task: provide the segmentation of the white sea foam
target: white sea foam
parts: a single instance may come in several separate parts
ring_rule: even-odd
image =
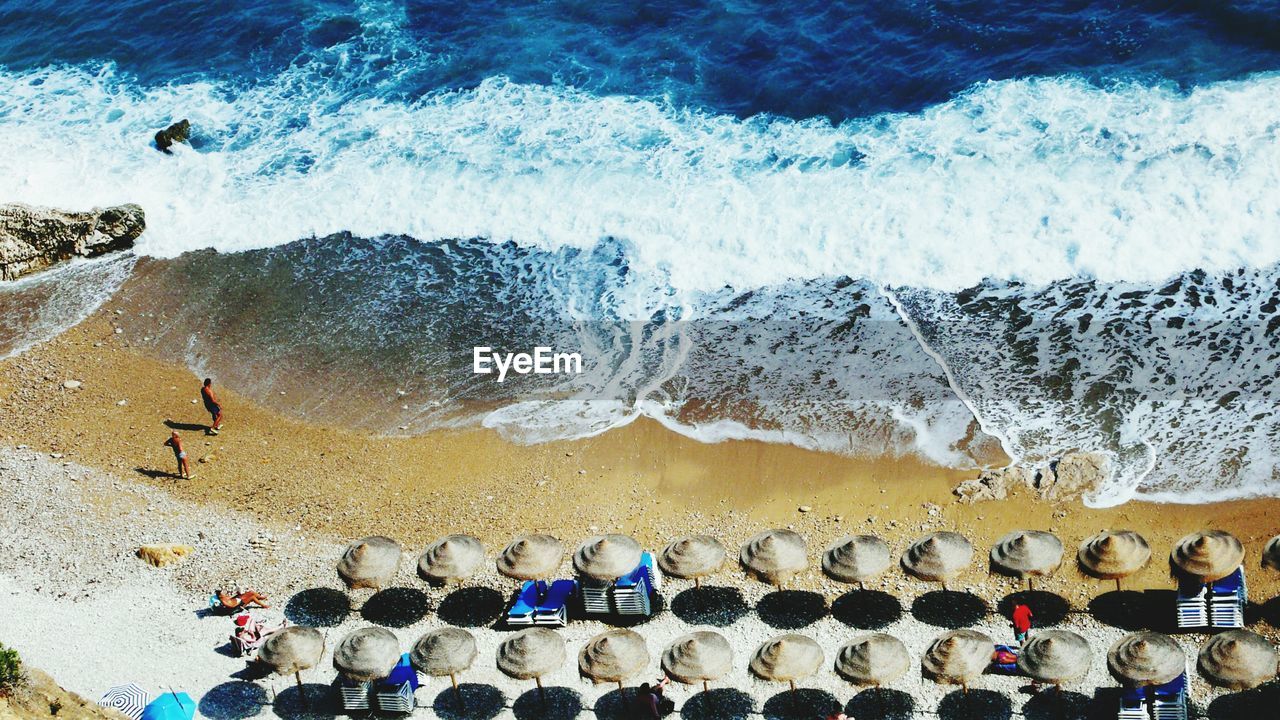
[[[296,67],[266,83],[242,88],[206,83],[137,88],[108,67],[95,74],[71,67],[0,76],[0,198],[63,206],[139,202],[147,209],[149,229],[138,246],[141,253],[168,257],[203,246],[239,251],[347,229],[363,236],[402,232],[424,240],[478,236],[547,248],[592,245],[611,235],[626,242],[632,270],[659,272],[677,291],[763,286],[791,279],[845,274],[889,285],[957,290],[991,276],[1039,284],[1070,276],[1154,281],[1193,268],[1215,270],[1280,261],[1280,76],[1262,76],[1182,91],[1131,83],[1102,89],[1069,77],[985,83],[919,114],[879,116],[834,126],[819,120],[741,119],[667,107],[653,101],[489,80],[475,89],[430,95],[412,104],[349,96],[340,78],[318,84]],[[166,156],[149,147],[152,132],[180,116],[194,122],[198,147]]]

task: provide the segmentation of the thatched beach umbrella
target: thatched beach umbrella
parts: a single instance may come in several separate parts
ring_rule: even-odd
[[[1126,635],[1111,646],[1107,655],[1109,671],[1121,682],[1137,686],[1158,685],[1170,682],[1185,672],[1187,659],[1180,646],[1168,635],[1152,631],[1140,631]]]
[[[1115,579],[1117,592],[1121,589],[1121,579],[1139,571],[1147,565],[1152,555],[1148,542],[1139,534],[1130,530],[1105,530],[1081,542],[1077,556],[1078,564],[1085,573],[1100,579]]]
[[[671,576],[684,579],[693,579],[696,587],[700,587],[701,578],[719,571],[724,565],[727,559],[727,550],[717,539],[706,535],[692,535],[679,538],[666,546],[657,560],[663,572]]]
[[[1212,636],[1199,653],[1198,666],[1202,674],[1216,685],[1236,690],[1249,690],[1277,676],[1278,655],[1275,647],[1265,638],[1255,633],[1241,629],[1234,629]]]
[[[1264,568],[1268,568],[1280,571],[1280,535],[1270,539],[1263,549],[1261,564]]]
[[[553,575],[559,568],[564,552],[563,544],[555,537],[544,534],[532,534],[518,537],[502,551],[496,561],[496,568],[500,574],[518,580],[541,580]]]
[[[764,642],[758,647],[749,664],[750,671],[761,679],[776,682],[787,682],[793,694],[796,689],[795,682],[815,674],[824,663],[823,651],[816,641],[804,635],[791,633],[776,636]]]
[[[1243,563],[1244,555],[1243,545],[1236,537],[1224,531],[1211,530],[1189,534],[1180,539],[1175,545],[1170,555],[1170,562],[1184,575],[1204,583],[1215,581],[1231,575]]]
[[[459,707],[465,707],[463,698],[458,687],[457,675],[470,668],[478,654],[476,640],[470,632],[459,628],[447,627],[431,631],[423,635],[415,644],[410,653],[410,661],[414,668],[427,675],[435,677],[449,676]]]
[[[290,626],[274,632],[267,636],[260,649],[257,657],[259,662],[271,668],[276,674],[283,675],[294,674],[300,693],[304,692],[301,677],[301,671],[313,668],[320,663],[325,647],[324,636],[314,628],[299,626]]]
[[[641,562],[642,549],[638,542],[629,536],[618,534],[606,534],[591,537],[578,546],[573,556],[573,565],[577,572],[592,579],[611,582],[635,570]]]
[[[431,582],[445,583],[463,580],[473,575],[484,561],[485,555],[482,543],[475,537],[462,534],[452,534],[441,538],[426,547],[418,561],[418,572],[422,578]]]
[[[993,640],[983,633],[967,628],[945,632],[934,639],[922,658],[922,667],[925,675],[937,683],[959,685],[966,694],[970,682],[981,675],[990,663],[994,648]]]
[[[1088,641],[1078,633],[1057,629],[1040,630],[1025,643],[1018,658],[1017,665],[1022,672],[1036,681],[1055,685],[1061,691],[1061,685],[1084,677],[1089,670],[1092,653]]]
[[[1000,573],[1028,581],[1028,589],[1033,589],[1033,578],[1037,576],[1046,577],[1055,572],[1061,564],[1064,552],[1063,544],[1057,536],[1049,532],[1029,530],[1018,530],[1005,535],[998,540],[990,551],[990,561],[993,568]]]
[[[585,644],[580,652],[578,661],[580,673],[596,682],[611,682],[617,684],[620,691],[624,691],[623,681],[642,672],[648,664],[650,657],[644,639],[637,633],[629,629],[615,628],[596,635]]]
[[[878,687],[898,679],[910,669],[911,659],[907,648],[897,637],[884,633],[871,633],[854,639],[839,648],[835,662],[835,670],[841,677],[857,685]]]
[[[357,541],[348,546],[337,565],[337,573],[350,589],[367,588],[380,590],[391,582],[398,570],[401,557],[401,547],[395,540],[382,536],[370,536]]]
[[[686,684],[702,683],[704,691],[708,690],[709,681],[718,680],[731,670],[733,659],[733,652],[727,640],[720,634],[712,631],[700,630],[688,634],[676,639],[667,647],[662,656],[661,663],[664,673],[679,682]]]
[[[933,533],[917,540],[902,554],[901,563],[904,570],[914,576],[923,580],[940,582],[945,590],[947,581],[955,577],[967,567],[972,559],[974,550],[970,542],[958,533],[944,531]]]
[[[566,657],[566,649],[564,639],[552,630],[542,627],[535,627],[523,630],[511,636],[502,642],[498,648],[496,662],[498,669],[510,677],[520,680],[534,679],[542,701],[545,706],[545,692],[541,680],[542,676],[557,669],[563,664]]]
[[[807,568],[807,544],[801,535],[793,531],[785,529],[773,529],[756,534],[743,545],[740,552],[740,565],[749,576],[776,586],[781,586],[791,577]]]
[[[861,587],[865,587],[865,582],[875,579],[891,565],[890,549],[884,541],[873,535],[849,535],[839,539],[825,550],[822,560],[822,571],[830,578],[843,583],[856,583]]]
[[[366,627],[351,632],[342,640],[334,651],[333,662],[334,668],[349,679],[360,682],[377,680],[387,676],[400,660],[401,654],[398,640],[392,632],[384,628],[376,627]]]

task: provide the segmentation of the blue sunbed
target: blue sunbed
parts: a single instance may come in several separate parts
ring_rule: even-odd
[[[539,625],[553,625],[564,626],[567,622],[567,605],[576,588],[576,581],[563,579],[554,581],[541,601],[537,604],[534,614],[533,623]]]
[[[522,586],[515,601],[507,613],[507,623],[511,625],[533,625],[534,617],[540,594],[544,593],[546,588],[545,583],[541,582],[526,581]]]

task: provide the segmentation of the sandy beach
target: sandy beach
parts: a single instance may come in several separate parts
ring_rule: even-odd
[[[366,603],[368,591],[353,594],[354,611],[324,618],[329,650],[347,630],[372,623],[392,626],[406,650],[426,629],[459,623],[477,634],[481,658],[463,679],[472,717],[532,717],[531,685],[510,680],[493,668],[493,653],[504,632],[490,628],[513,584],[488,570],[456,590],[431,589],[413,574],[414,559],[425,543],[450,531],[475,534],[492,555],[516,533],[551,532],[571,546],[596,532],[628,532],[653,551],[685,532],[709,532],[734,549],[754,532],[771,527],[792,527],[808,539],[811,568],[780,593],[728,569],[710,581],[715,602],[699,601],[688,582],[670,579],[663,588],[666,610],[636,628],[647,639],[654,678],[663,646],[692,627],[714,625],[728,636],[736,654],[734,673],[719,687],[741,691],[710,712],[688,687],[670,692],[683,716],[793,713],[779,687],[750,678],[745,663],[760,641],[791,630],[815,637],[826,652],[827,667],[803,685],[805,715],[844,706],[856,718],[878,717],[882,710],[828,667],[839,645],[873,627],[901,637],[916,658],[943,626],[970,626],[1009,640],[1001,603],[1020,583],[987,573],[985,553],[995,539],[1013,528],[1045,529],[1061,536],[1070,556],[1060,571],[1036,588],[1066,600],[1056,621],[1091,640],[1096,656],[1088,677],[1064,697],[1069,717],[1083,717],[1109,702],[1105,648],[1133,625],[1166,626],[1170,618],[1109,612],[1093,599],[1113,589],[1110,583],[1083,578],[1070,560],[1078,542],[1102,528],[1131,528],[1149,538],[1155,558],[1125,586],[1157,602],[1173,588],[1165,558],[1172,542],[1189,531],[1218,527],[1235,533],[1246,545],[1254,630],[1277,639],[1277,578],[1257,568],[1260,545],[1277,532],[1275,499],[1186,506],[1133,503],[1101,510],[1022,497],[965,506],[950,492],[957,482],[973,475],[929,466],[909,458],[862,460],[752,442],[696,443],[646,421],[585,440],[518,447],[485,430],[435,432],[416,437],[379,437],[301,422],[222,390],[228,418],[222,435],[205,437],[196,379],[187,369],[148,357],[129,337],[129,317],[108,306],[73,331],[0,364],[0,487],[2,506],[0,593],[22,623],[8,624],[4,639],[74,692],[94,697],[118,682],[136,681],[156,692],[171,686],[192,692],[205,718],[294,717],[306,714],[284,678],[243,680],[244,661],[226,655],[227,621],[198,616],[211,587],[236,584],[262,589],[278,604],[267,615],[314,623],[312,602],[342,587],[332,568],[346,541],[372,533],[395,537],[407,550],[396,584],[398,601]],[[892,569],[867,589],[885,594],[889,606],[851,608],[845,587],[824,578],[817,566],[822,548],[841,535],[864,531],[885,537],[895,554],[927,530],[964,532],[979,550],[974,565],[951,589],[969,593],[974,601],[939,606],[937,588]],[[969,699],[921,678],[918,669],[894,685],[918,715],[952,717],[977,702],[987,717],[1050,717],[1058,701],[1021,692],[1026,679],[986,676]],[[548,680],[559,716],[620,716],[616,688],[590,686],[569,662]],[[190,543],[195,554],[170,568],[153,569],[133,557],[138,545],[156,542]],[[173,479],[172,454],[160,445],[172,426],[187,438],[195,479]],[[435,681],[417,693],[421,715],[455,717],[447,686]],[[1234,702],[1193,674],[1195,706],[1218,718]],[[604,624],[574,621],[563,632],[572,654]],[[305,678],[318,692],[335,677],[327,658]],[[1177,635],[1192,659],[1205,635]],[[94,647],[94,660],[85,662],[83,645]]]

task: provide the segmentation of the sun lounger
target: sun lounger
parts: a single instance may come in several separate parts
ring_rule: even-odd
[[[406,652],[388,677],[374,684],[374,695],[377,708],[383,712],[402,713],[412,713],[415,703],[414,694],[419,685],[419,677],[410,663],[409,656]]]
[[[554,581],[543,598],[537,605],[533,618],[533,625],[565,626],[568,620],[567,609],[568,602],[574,593],[577,584],[572,580],[563,579]]]
[[[646,553],[642,556],[642,562],[632,573],[619,579],[612,588],[613,611],[622,615],[651,615],[651,608],[650,597],[652,592],[651,577],[651,565],[645,565],[644,557],[650,554]]]
[[[1151,699],[1152,713],[1155,720],[1187,720],[1188,715],[1187,700],[1187,678],[1184,674],[1169,683],[1148,690]]]
[[[506,621],[508,625],[518,626],[533,625],[535,612],[538,604],[540,595],[546,593],[546,584],[543,582],[525,581],[522,586],[512,606],[508,609]]]
[[[1244,611],[1247,604],[1247,590],[1243,567],[1239,567],[1232,575],[1214,582],[1209,586],[1209,621],[1213,628],[1244,628]]]
[[[341,704],[344,711],[362,711],[370,709],[369,695],[371,686],[370,682],[355,682],[340,678],[338,681]]]
[[[1117,720],[1149,720],[1145,699],[1140,688],[1124,687],[1121,691]]]
[[[1177,623],[1178,628],[1203,628],[1209,625],[1208,599],[1209,591],[1207,586],[1194,583],[1182,583],[1179,587],[1176,603]]]

